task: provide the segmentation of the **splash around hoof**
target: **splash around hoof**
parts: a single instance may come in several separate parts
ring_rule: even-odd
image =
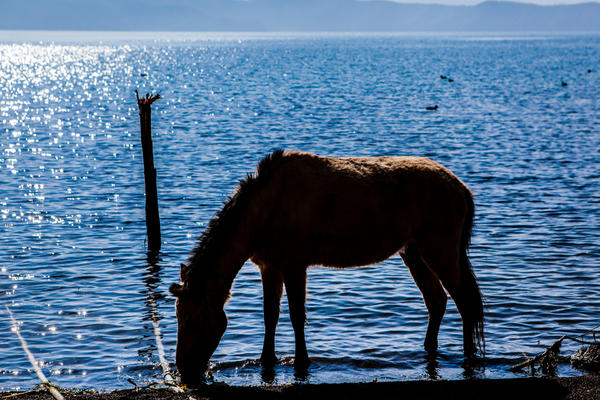
[[[278,360],[275,354],[262,354],[260,360],[259,360],[262,366],[266,368],[272,368],[277,364]]]

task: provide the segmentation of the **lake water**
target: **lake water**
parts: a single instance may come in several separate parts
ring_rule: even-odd
[[[205,226],[237,184],[265,154],[277,148],[304,150],[331,156],[378,155],[424,155],[447,165],[474,191],[477,211],[470,256],[486,300],[487,361],[473,370],[463,368],[461,323],[451,301],[440,332],[440,357],[428,363],[422,346],[428,317],[419,292],[398,256],[376,266],[339,271],[315,267],[309,271],[306,336],[312,362],[306,383],[425,379],[502,378],[518,376],[507,371],[510,360],[537,353],[564,334],[578,335],[600,324],[600,35],[331,35],[0,32],[0,390],[30,389],[38,383],[4,307],[9,306],[19,324],[19,330],[47,377],[63,388],[117,389],[163,381],[155,334],[163,341],[167,360],[173,365],[177,331],[174,302],[167,291]],[[262,294],[258,269],[249,263],[238,274],[228,306],[229,327],[212,359],[214,380],[236,385],[296,382],[289,360],[295,347],[284,298],[276,342],[280,362],[273,377],[263,377],[257,363],[263,340]],[[146,258],[143,174],[135,89],[163,96],[153,106],[154,145],[163,239],[160,261],[153,266]],[[567,355],[580,346],[566,341],[562,353]],[[564,364],[558,374],[579,374]]]

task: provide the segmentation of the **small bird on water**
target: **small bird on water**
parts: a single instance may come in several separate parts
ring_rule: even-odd
[[[427,105],[426,110],[430,111],[434,111],[438,109],[438,105],[437,104],[433,106],[428,106]]]

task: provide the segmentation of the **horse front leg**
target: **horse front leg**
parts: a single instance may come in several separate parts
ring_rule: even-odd
[[[268,367],[273,367],[277,360],[275,350],[275,333],[280,311],[280,304],[283,288],[283,279],[280,271],[268,266],[261,268],[261,272],[263,288],[264,315],[265,331],[263,348],[260,360],[263,366]]]
[[[310,362],[307,351],[304,332],[305,318],[306,282],[306,268],[300,267],[298,268],[291,268],[285,272],[284,281],[288,300],[290,317],[295,335],[295,357],[294,366],[296,370],[301,370],[305,369],[309,366]]]

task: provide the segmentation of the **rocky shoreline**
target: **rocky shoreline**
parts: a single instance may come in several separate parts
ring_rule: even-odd
[[[426,400],[430,399],[459,400],[480,399],[484,400],[503,399],[514,400],[518,399],[569,400],[600,400],[600,375],[594,374],[585,376],[561,378],[533,378],[438,381],[373,382],[365,383],[327,384],[299,384],[276,386],[229,386],[225,384],[213,384],[194,390],[178,393],[167,388],[160,389],[124,390],[109,392],[63,392],[64,399],[87,400],[117,400],[126,399],[149,400],[163,399],[172,400],[242,399],[247,400],[255,399],[268,400],[307,399],[311,400],[322,399],[332,400],[345,399],[413,399]],[[53,399],[49,392],[42,390],[32,392],[0,393],[0,399],[35,400]]]

